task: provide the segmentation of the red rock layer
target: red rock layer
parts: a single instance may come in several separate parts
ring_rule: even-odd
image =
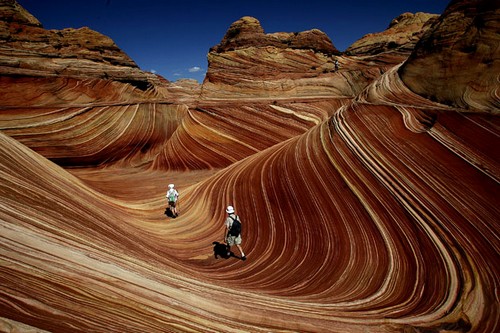
[[[397,23],[393,23],[385,32],[368,36],[355,43],[350,49],[350,56],[341,56],[328,37],[318,30],[314,30],[298,33],[281,33],[265,34],[257,19],[249,17],[245,17],[233,23],[220,44],[212,48],[208,55],[209,66],[201,94],[201,99],[208,100],[255,98],[275,98],[318,97],[335,96],[354,97],[383,72],[407,58],[416,42],[436,15],[419,13],[415,15],[402,15]],[[336,60],[340,65],[336,69]]]
[[[407,52],[411,52],[414,48],[416,44],[431,25],[440,15],[419,12],[415,14],[409,13],[405,13],[394,19],[384,32],[367,34],[355,42],[346,49],[346,53],[350,55],[372,55],[390,51],[392,52],[397,50]]]
[[[424,36],[410,58],[400,70],[401,77],[412,91],[436,101],[473,112],[492,112],[497,113],[500,108],[500,98],[498,92],[498,87],[500,67],[499,49],[500,39],[500,6],[497,1],[479,0],[459,1],[453,0],[438,21]]]
[[[180,218],[168,223],[161,218],[165,173],[135,172],[118,177],[115,171],[81,174],[81,178],[101,179],[105,184],[90,183],[95,189],[115,187],[124,195],[106,196],[3,134],[1,138],[2,204],[2,255],[5,264],[1,290],[6,317],[48,330],[166,331],[265,331],[282,330],[319,332],[330,331],[356,332],[364,329],[375,332],[455,329],[491,332],[496,328],[499,308],[494,296],[498,283],[498,240],[490,235],[498,234],[498,156],[491,151],[499,119],[456,113],[441,105],[426,102],[422,108],[421,98],[406,91],[402,100],[378,103],[360,101],[339,110],[334,116],[301,135],[242,160],[183,190]],[[244,221],[244,245],[248,261],[212,259],[211,242],[222,239],[224,208],[229,202],[234,205]],[[433,116],[433,124],[415,132],[414,113]],[[393,86],[386,86],[385,95],[389,95]]]
[[[153,164],[154,169],[173,170],[191,170],[226,167],[235,162],[281,142],[303,133],[332,115],[335,110],[348,101],[344,99],[313,99],[300,101],[286,101],[236,102],[199,103],[196,108],[188,110],[180,125],[166,144],[162,152],[155,160]]]
[[[335,69],[334,65],[335,55],[339,54],[328,37],[322,31],[314,30],[298,33],[282,33],[266,34],[257,19],[250,17],[244,17],[232,24],[221,43],[211,49],[208,55],[209,66],[203,86],[202,98],[207,99],[233,98],[244,97],[260,98],[265,97],[274,98],[294,96],[313,96],[338,95],[338,89],[328,80]],[[312,90],[316,92],[311,95]]]
[[[1,77],[0,88],[4,93],[4,97],[0,103],[0,130],[49,159],[66,166],[94,166],[121,160],[126,165],[141,165],[151,162],[161,150],[180,122],[186,112],[186,106],[159,102],[148,102],[147,98],[155,98],[153,92],[148,95],[132,86],[112,81],[98,80],[78,80],[67,78],[49,79],[17,78]]]
[[[460,98],[442,104],[415,93],[410,73],[422,73],[415,55],[431,51],[416,50],[411,60],[403,66],[404,51],[372,56],[341,57],[340,71],[324,76],[297,71],[281,81],[260,80],[246,83],[236,61],[225,79],[203,83],[201,100],[195,98],[197,87],[188,84],[141,89],[126,83],[100,79],[1,77],[0,87],[4,95],[0,107],[0,329],[11,332],[381,332],[497,332],[500,324],[499,287],[500,248],[499,207],[500,157],[498,147],[500,123],[490,95],[476,95],[473,113],[455,108]],[[213,258],[212,241],[222,241],[226,205],[234,205],[243,222],[243,246],[248,260]],[[163,214],[165,184],[173,182],[180,191],[179,218],[169,220]],[[294,58],[304,50],[274,49],[263,62],[280,64],[271,57]],[[284,89],[273,95],[267,87],[290,80],[299,89]],[[446,18],[455,15],[449,10],[471,5],[465,1],[451,3]],[[229,81],[240,77],[242,84],[235,90],[225,90]],[[489,82],[490,73],[477,74],[477,82]],[[313,52],[301,66],[323,57]],[[250,49],[238,44],[237,58]],[[233,50],[216,55],[224,58]],[[212,69],[223,69],[222,61]],[[65,169],[53,161],[73,167]]]
[[[154,84],[160,84],[160,80],[156,75],[141,71],[132,59],[116,46],[110,38],[88,28],[84,27],[77,29],[70,28],[61,30],[47,30],[42,27],[41,23],[23,8],[15,0],[1,0],[0,5],[0,14],[2,18],[0,22],[0,71],[2,75],[40,77],[77,77],[81,79],[91,78],[108,79],[131,83],[144,90]]]

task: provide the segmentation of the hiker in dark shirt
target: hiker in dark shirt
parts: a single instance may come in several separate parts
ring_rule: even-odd
[[[228,251],[227,255],[230,256],[230,248],[232,245],[236,245],[240,251],[242,260],[246,260],[246,257],[241,247],[241,241],[242,243],[241,234],[241,221],[239,220],[239,216],[236,215],[233,206],[228,206],[226,210],[228,216],[225,221],[226,230],[225,231],[225,241],[227,245],[227,251]],[[240,222],[240,226],[239,230],[234,231],[233,224],[238,224]]]

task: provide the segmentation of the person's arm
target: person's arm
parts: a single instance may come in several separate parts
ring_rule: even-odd
[[[226,241],[229,230],[229,226],[228,219],[230,218],[226,218],[225,222],[225,226],[224,241]]]

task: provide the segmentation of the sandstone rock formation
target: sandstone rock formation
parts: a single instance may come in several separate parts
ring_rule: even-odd
[[[383,33],[368,35],[348,48],[349,57],[342,56],[326,35],[317,29],[296,33],[274,33],[266,34],[257,19],[250,17],[244,17],[233,23],[221,42],[210,50],[208,57],[209,65],[202,92],[202,99],[271,98],[342,96],[349,98],[356,96],[371,82],[393,66],[402,62],[407,58],[416,42],[437,16],[423,13],[412,14],[406,13],[394,20],[388,30]],[[335,69],[335,60],[340,62],[340,70]]]
[[[333,45],[328,36],[319,30],[315,29],[309,31],[293,33],[279,33],[265,34],[260,22],[255,18],[246,16],[235,22],[230,26],[226,34],[220,44],[211,48],[211,51],[219,53],[252,47],[266,47],[271,46],[282,49],[311,49],[315,52],[320,52],[328,55],[341,54]]]
[[[334,60],[339,53],[330,40],[324,33],[316,29],[298,33],[281,33],[265,34],[258,20],[252,17],[244,17],[232,24],[220,44],[211,48],[208,56],[209,66],[203,87],[202,96],[207,99],[222,97],[226,98],[243,97],[266,97],[311,95],[314,90],[319,94],[332,94],[339,95],[341,89],[329,84],[328,81],[334,71]],[[323,89],[318,89],[319,84]]]
[[[412,54],[405,47],[376,54],[339,55],[340,71],[320,74],[310,68],[330,57],[321,51],[310,50],[296,70],[285,70],[276,80],[239,60],[256,55],[264,66],[286,69],[305,49],[269,44],[269,36],[261,33],[256,19],[245,18],[238,22],[241,35],[258,34],[260,41],[225,39],[210,52],[210,74],[200,88],[191,81],[149,83],[145,91],[118,78],[55,75],[49,70],[13,77],[9,65],[0,68],[0,332],[251,332],[496,332],[500,324],[500,306],[498,300],[500,251],[499,200],[500,169],[498,108],[492,93],[474,95],[473,111],[460,107],[464,95],[454,94],[442,101],[415,92],[416,74],[426,73],[417,55],[439,59],[453,52],[443,45],[440,52],[427,49],[428,42],[418,43]],[[248,260],[214,258],[211,242],[222,241],[226,205],[234,205],[243,222],[243,244]],[[484,8],[486,1],[454,1],[424,36],[425,40],[438,40],[445,23],[471,6]],[[165,186],[172,181],[180,191],[179,218],[169,220],[163,215]],[[37,22],[13,1],[2,2],[10,16]],[[479,35],[487,40],[464,38],[482,46],[496,37],[486,27]],[[491,73],[472,70],[476,82],[490,83]],[[464,81],[445,80],[450,91],[461,91]],[[469,58],[480,64],[485,54],[478,50],[467,53]],[[434,71],[448,71],[450,64],[435,61]],[[9,58],[15,62],[15,44],[11,44]],[[446,36],[461,35],[448,25]],[[498,73],[498,63],[491,62],[492,72]],[[44,64],[43,56],[36,56],[33,62]],[[280,32],[278,41],[293,36]],[[418,87],[428,90],[425,79]]]
[[[496,112],[500,109],[500,99],[498,91],[500,59],[499,55],[500,35],[500,10],[498,4],[494,1],[462,1],[454,0],[450,4],[437,23],[422,38],[409,60],[400,70],[400,74],[405,82],[412,90],[433,100],[471,111]]]
[[[0,67],[2,75],[21,76],[55,77],[102,78],[131,83],[144,90],[154,83],[158,85],[159,81],[155,74],[142,72],[131,58],[121,50],[117,46],[110,38],[86,27],[75,29],[71,28],[60,30],[45,30],[39,21],[25,10],[14,0],[0,0],[0,10],[3,19],[0,23]]]
[[[438,15],[419,12],[415,14],[411,13],[405,13],[394,19],[385,31],[378,33],[371,33],[366,35],[362,38],[354,43],[346,49],[346,54],[353,55],[371,55],[389,51],[393,52],[399,50],[406,52],[411,52],[416,44],[420,39],[423,34],[438,17]]]

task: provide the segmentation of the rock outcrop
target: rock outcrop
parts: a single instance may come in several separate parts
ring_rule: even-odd
[[[265,34],[260,22],[255,18],[246,16],[233,23],[229,28],[221,43],[211,48],[211,52],[219,53],[252,47],[268,47],[270,46],[281,49],[308,49],[328,55],[339,55],[340,53],[333,45],[329,37],[318,29],[295,33],[277,33]]]
[[[416,42],[430,24],[438,16],[424,13],[411,14],[407,13],[402,15],[393,21],[389,29],[382,33],[369,35],[352,45],[346,54],[353,54],[348,57],[341,55],[326,35],[317,29],[295,33],[274,33],[266,34],[257,19],[250,17],[244,17],[232,24],[222,41],[211,49],[208,55],[209,66],[202,90],[202,98],[206,100],[214,99],[251,98],[286,98],[298,96],[309,97],[341,96],[351,98],[357,95],[370,83],[384,72],[407,58]],[[334,64],[339,61],[339,68]]]
[[[38,20],[28,13],[14,0],[0,0],[0,9],[3,19],[0,23],[0,71],[1,75],[40,77],[73,77],[81,79],[92,78],[109,79],[133,84],[144,91],[154,83],[159,84],[159,80],[156,75],[141,71],[133,60],[127,55],[108,37],[86,27],[75,29],[71,28],[60,30],[46,30]]]
[[[226,38],[210,52],[211,65],[199,99],[199,86],[193,81],[180,81],[175,85],[162,84],[143,90],[117,79],[82,76],[56,76],[49,70],[15,76],[0,66],[0,315],[0,332],[241,332],[497,332],[500,309],[498,301],[500,249],[499,202],[500,162],[498,147],[500,123],[492,73],[499,73],[497,61],[491,61],[490,73],[463,66],[463,77],[474,77],[490,94],[476,94],[464,104],[463,94],[451,93],[442,101],[443,92],[437,88],[429,98],[434,82],[415,80],[431,70],[418,58],[460,60],[453,47],[437,44],[440,51],[428,49],[428,41],[469,41],[467,58],[479,67],[487,57],[498,59],[498,49],[490,55],[487,46],[496,38],[490,29],[494,11],[481,0],[453,1],[441,18],[429,28],[409,59],[408,45],[375,54],[335,55],[341,66],[337,72],[319,74],[310,67],[333,58],[322,51],[285,47],[286,32],[273,47],[254,19],[241,20],[240,37],[257,34],[262,40]],[[243,246],[248,260],[215,258],[212,245],[224,235],[225,206],[232,204],[243,222]],[[488,18],[475,39],[474,29],[454,31],[448,21],[463,16],[466,8],[479,10],[471,22]],[[165,216],[165,185],[173,182],[180,191],[179,218],[167,220]],[[40,29],[39,23],[14,2],[2,2],[16,21]],[[434,78],[453,92],[462,91],[465,81],[450,71],[455,80],[437,74]],[[432,70],[439,73],[455,68],[445,61],[434,61]],[[282,76],[275,79],[247,64],[255,62]],[[45,64],[43,57],[33,57],[35,63]],[[298,67],[292,70],[290,59],[297,59]],[[13,53],[4,59],[17,60]]]
[[[393,20],[385,31],[377,33],[371,33],[366,35],[362,38],[354,43],[346,49],[345,53],[349,55],[373,55],[388,51],[395,52],[393,51],[411,52],[421,37],[437,19],[439,15],[419,12],[415,14],[411,13],[406,13],[402,14]]]
[[[206,99],[240,97],[267,97],[307,95],[311,96],[315,90],[317,95],[333,94],[338,95],[343,89],[329,82],[335,68],[334,61],[340,53],[333,45],[330,39],[322,32],[316,29],[297,33],[279,33],[265,34],[258,20],[252,17],[244,17],[232,24],[220,44],[211,48],[208,57],[209,66],[203,85],[202,97]]]
[[[410,58],[400,70],[400,74],[406,85],[415,92],[430,99],[469,111],[493,112],[497,113],[500,108],[500,100],[498,91],[500,60],[499,52],[500,38],[500,10],[498,2],[485,0],[481,1],[464,1],[454,0],[449,5],[439,20],[422,38]]]

